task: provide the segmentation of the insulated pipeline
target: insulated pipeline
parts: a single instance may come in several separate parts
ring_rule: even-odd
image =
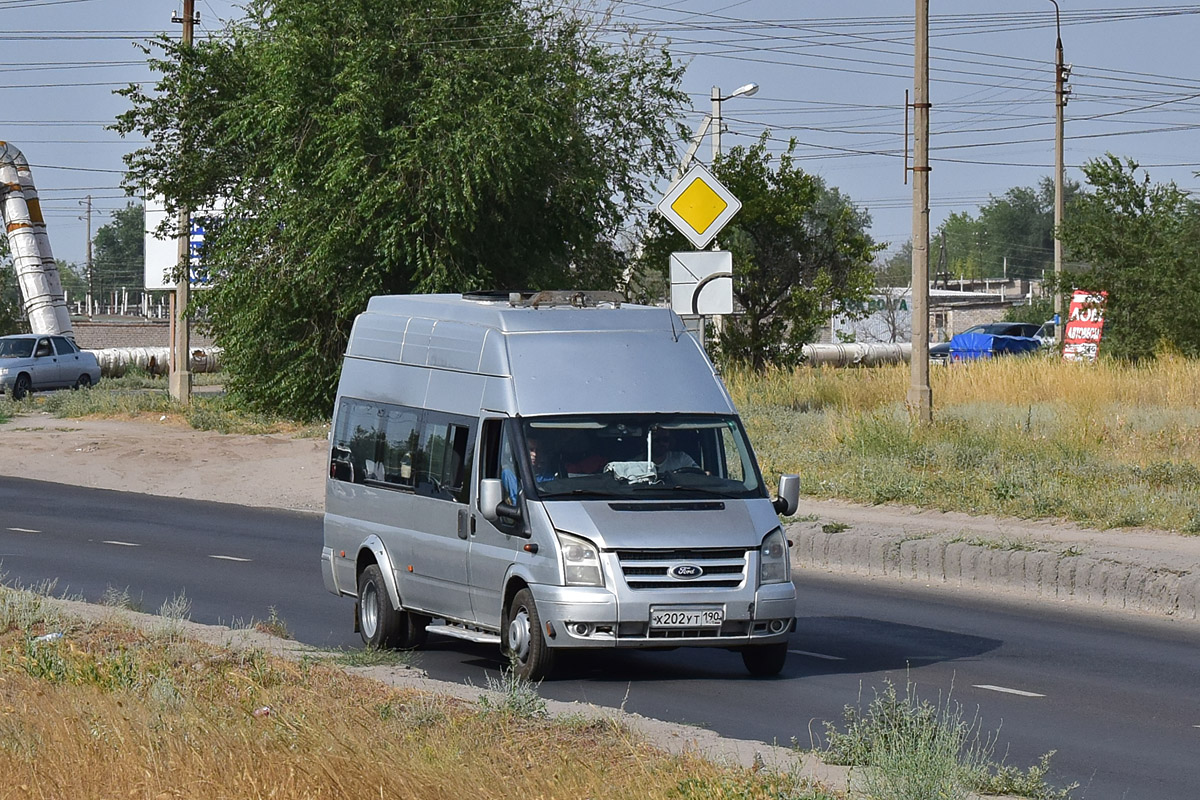
[[[19,148],[0,140],[0,214],[3,218],[25,311],[32,332],[40,334],[59,334],[73,338],[74,334],[56,264],[51,251],[45,223],[28,163]]]

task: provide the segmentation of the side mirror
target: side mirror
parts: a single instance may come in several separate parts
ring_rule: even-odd
[[[800,478],[795,474],[786,474],[780,476],[778,496],[773,502],[773,506],[776,512],[783,516],[790,516],[796,513],[799,502]]]
[[[480,510],[485,519],[494,523],[498,518],[497,509],[502,501],[502,482],[498,479],[483,479],[480,483]]]
[[[485,519],[493,523],[502,517],[508,519],[520,519],[521,513],[519,508],[503,502],[503,489],[502,482],[498,479],[482,479],[480,483],[480,510]]]

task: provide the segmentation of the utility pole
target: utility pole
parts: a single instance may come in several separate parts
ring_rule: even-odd
[[[721,151],[721,136],[722,122],[721,111],[722,97],[719,87],[713,86],[711,92],[711,108],[712,128],[711,151],[711,163],[715,165]]]
[[[929,242],[929,123],[931,104],[929,100],[929,39],[928,34],[929,0],[916,0],[915,21],[914,98],[913,193],[912,322],[911,381],[907,396],[908,411],[921,424],[932,424],[932,393],[929,377]]]
[[[190,251],[191,225],[190,209],[185,206],[179,210],[178,225],[178,269],[181,273],[176,286],[174,297],[171,367],[169,379],[169,393],[172,398],[186,405],[190,404],[192,392],[192,375],[190,369],[190,346],[189,325],[186,315],[189,300],[191,255]],[[192,46],[195,17],[195,0],[184,0],[182,18],[173,17],[172,21],[183,23],[182,42],[185,48]]]
[[[91,223],[92,219],[92,199],[89,194],[86,198],[86,257],[87,295],[86,300],[88,317],[91,318],[93,314],[93,259]]]
[[[1062,260],[1063,250],[1060,235],[1060,227],[1063,221],[1064,207],[1064,113],[1069,91],[1065,85],[1071,68],[1064,66],[1064,56],[1062,43],[1059,6],[1056,0],[1049,0],[1055,5],[1056,15],[1055,101],[1056,110],[1054,198],[1054,273],[1055,277],[1054,312],[1056,318],[1055,335],[1056,340],[1061,341],[1062,319]]]

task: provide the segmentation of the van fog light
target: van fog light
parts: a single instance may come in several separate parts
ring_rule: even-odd
[[[773,633],[781,633],[786,627],[786,620],[776,619],[769,622],[769,630]]]
[[[578,636],[583,637],[589,636],[592,631],[591,626],[586,623],[578,622],[572,624],[570,626],[573,633]]]

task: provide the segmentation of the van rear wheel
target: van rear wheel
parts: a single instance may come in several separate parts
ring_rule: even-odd
[[[504,650],[513,663],[513,669],[520,678],[531,681],[538,681],[546,677],[553,669],[554,653],[545,640],[541,622],[532,593],[526,588],[517,592],[509,606],[508,625],[504,632]]]
[[[765,677],[777,675],[782,669],[785,663],[787,654],[787,642],[765,645],[749,646],[742,649],[741,653],[744,664],[749,673],[754,676]]]
[[[358,625],[361,637],[368,647],[376,649],[407,649],[419,646],[425,641],[426,633],[424,625],[418,624],[409,613],[393,607],[381,570],[377,565],[371,564],[360,574],[358,590]]]

